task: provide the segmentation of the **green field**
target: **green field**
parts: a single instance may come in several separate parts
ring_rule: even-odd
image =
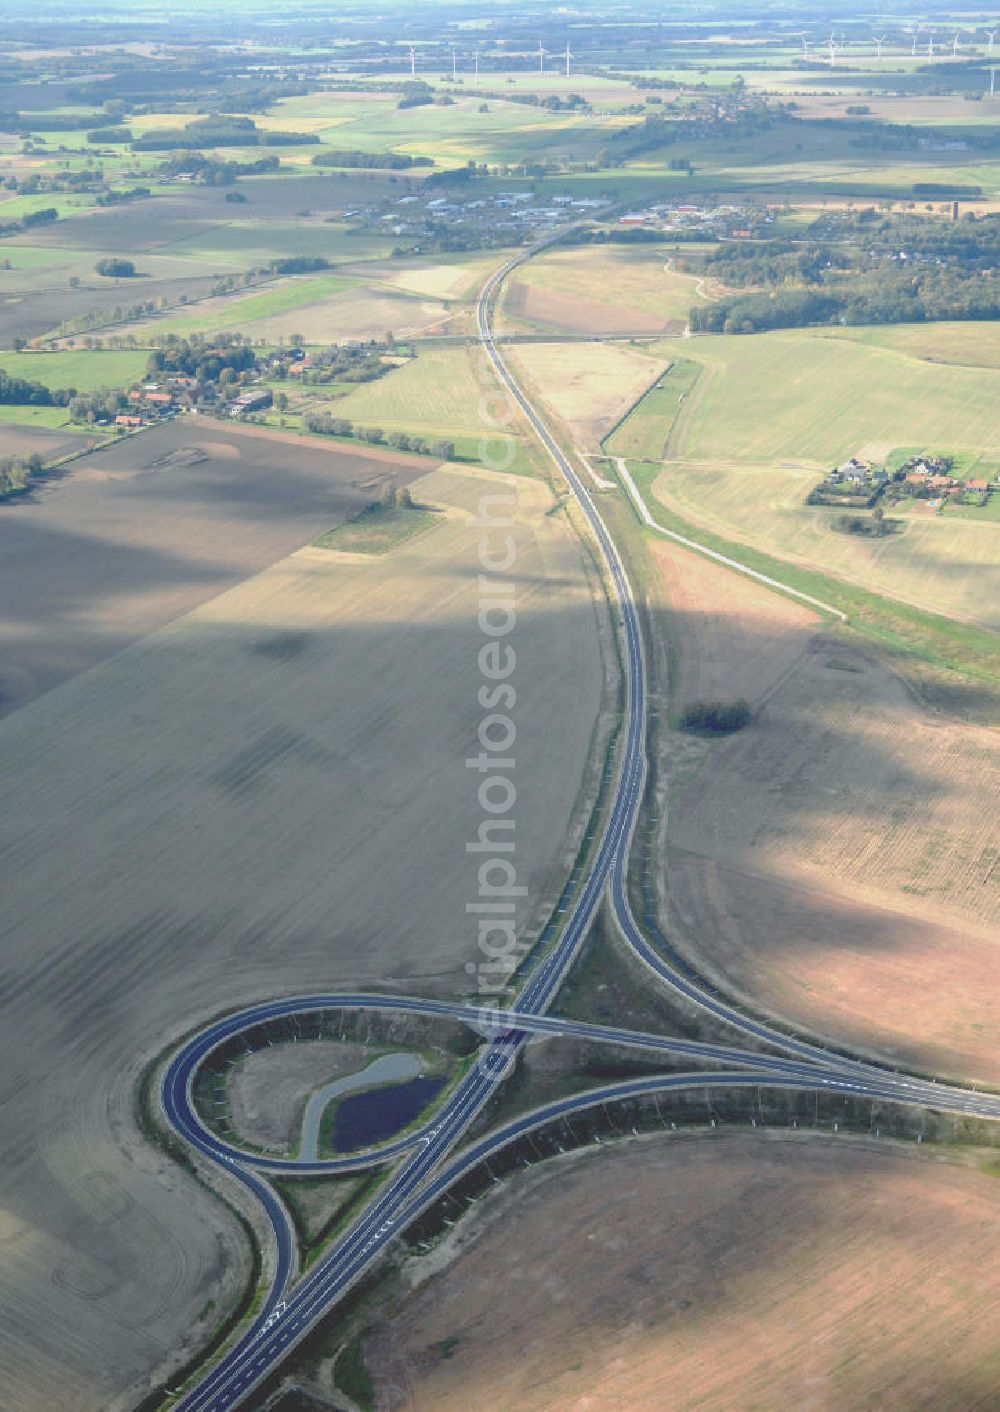
[[[82,393],[103,387],[117,388],[135,380],[144,372],[148,356],[148,351],[102,351],[62,350],[53,352],[19,353],[0,351],[0,367],[12,375],[40,382],[53,389],[74,387]]]
[[[69,422],[66,407],[35,407],[22,405],[0,404],[0,426],[5,425],[40,427],[51,429],[72,429],[73,424]]]
[[[324,534],[314,542],[317,547],[346,552],[372,554],[385,553],[420,532],[430,528],[441,519],[440,515],[422,507],[387,507],[378,504],[366,508],[350,519]]]
[[[682,517],[655,495],[656,467],[637,462],[629,468],[648,507],[662,526],[718,553],[722,553],[792,589],[828,603],[847,614],[851,627],[886,650],[904,675],[916,674],[921,686],[931,697],[940,688],[947,708],[955,709],[953,673],[994,688],[1000,677],[1000,650],[996,634],[972,624],[955,622],[941,612],[932,612],[871,591],[869,587],[843,580],[806,565],[797,564],[724,535],[712,528]],[[654,530],[642,531],[635,520],[636,532],[656,535]],[[970,698],[970,710],[979,710]],[[995,704],[988,709],[995,716]]]
[[[756,336],[712,337],[662,344],[669,357],[684,354],[704,367],[693,396],[687,401],[670,440],[670,454],[690,460],[738,462],[760,465],[784,462],[827,468],[858,452],[882,457],[898,446],[931,445],[958,451],[992,452],[1000,448],[1000,369],[930,363],[884,347],[810,330],[782,331]],[[991,343],[995,335],[988,325],[969,325]]]
[[[677,414],[697,382],[700,366],[688,359],[679,358],[673,361],[665,374],[636,405],[627,417],[603,442],[603,449],[611,455],[659,462],[664,455],[668,436]]]
[[[1000,321],[968,322],[938,322],[884,326],[863,326],[816,331],[826,336],[886,349],[926,362],[955,364],[973,367],[1000,368]]]
[[[452,106],[432,105],[398,111],[395,102],[378,101],[372,94],[351,102],[342,94],[313,94],[283,101],[272,111],[282,119],[282,126],[300,126],[318,134],[327,148],[352,148],[372,153],[389,152],[430,157],[442,166],[462,165],[471,158],[481,162],[518,162],[537,154],[581,157],[594,153],[608,133],[591,115],[550,111],[490,97],[475,90],[470,78],[468,96],[459,96]],[[480,83],[480,90],[500,88],[500,80]],[[309,147],[305,161],[321,148]],[[488,111],[479,111],[484,102]]]
[[[247,220],[243,221],[223,221],[209,229],[179,240],[167,247],[172,255],[241,269],[268,264],[274,259],[298,255],[319,256],[332,260],[345,261],[383,257],[390,252],[392,242],[374,235],[351,233],[354,229],[337,223],[279,220]],[[253,182],[248,180],[240,184],[240,192],[248,197],[246,209],[253,209]]]
[[[297,280],[263,292],[208,300],[181,317],[158,320],[148,328],[159,335],[174,334],[182,337],[194,333],[207,334],[234,329],[251,332],[254,324],[262,320],[309,307],[333,295],[353,287],[357,282],[351,278],[335,275],[324,275],[314,278]]]
[[[491,430],[480,421],[477,410],[483,392],[475,377],[472,355],[464,348],[425,350],[415,359],[377,381],[361,385],[334,405],[333,413],[357,424],[454,440],[459,459],[479,461],[481,438]],[[520,425],[515,428],[517,435],[517,457],[510,469],[521,474],[530,472],[534,463],[524,444]]]
[[[857,453],[894,464],[914,448],[927,447],[955,454],[962,472],[993,465],[1000,447],[1000,424],[993,411],[1000,388],[1000,371],[990,367],[933,363],[873,342],[816,331],[689,340],[668,347],[685,351],[686,396],[670,392],[670,374],[608,439],[609,453],[658,461],[666,437],[669,460],[650,486],[659,503],[686,523],[798,565],[816,567],[863,588],[972,623],[995,627],[1000,543],[993,504],[983,511],[968,507],[933,513],[920,503],[891,508],[890,515],[903,521],[903,532],[876,540],[835,531],[836,509],[805,504],[819,473]],[[969,357],[978,335],[989,349],[996,334],[989,326],[969,325],[963,341]]]
[[[85,193],[68,195],[64,193],[51,193],[10,196],[0,201],[0,224],[17,221],[27,214],[54,207],[58,213],[59,220],[83,210],[91,208],[95,205],[95,196]],[[44,226],[33,227],[34,231],[40,231],[48,228]]]
[[[481,391],[475,381],[470,357],[466,349],[430,349],[378,381],[358,385],[357,389],[336,404],[336,414],[364,424],[376,423],[388,430],[399,430],[453,437],[481,435],[482,428],[475,413]]]

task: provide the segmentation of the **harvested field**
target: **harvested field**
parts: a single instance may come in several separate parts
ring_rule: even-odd
[[[17,1412],[113,1412],[134,1406],[150,1373],[192,1339],[207,1299],[222,1311],[239,1267],[237,1233],[198,1187],[139,1136],[133,1117],[133,1088],[144,1059],[216,1011],[287,992],[392,985],[418,993],[464,993],[478,950],[464,909],[477,880],[465,848],[483,816],[466,759],[477,749],[479,510],[481,496],[508,489],[500,478],[447,467],[422,479],[417,498],[449,507],[445,523],[380,558],[349,557],[306,547],[0,720],[0,813],[8,875],[0,926],[5,979],[0,1004],[0,1066],[5,1143],[0,1159],[0,1202],[5,1224],[0,1386]],[[528,888],[523,921],[530,929],[558,896],[574,847],[572,825],[604,679],[594,606],[580,546],[539,482],[518,480],[514,536],[517,552],[518,881]],[[274,516],[270,478],[246,519]],[[216,549],[225,554],[227,529],[215,525]]]
[[[838,532],[834,527],[841,512],[834,506],[807,506],[806,498],[819,479],[817,471],[801,467],[670,460],[654,483],[654,494],[660,502],[688,521],[800,565],[814,566],[868,590],[995,631],[1000,625],[1000,532],[995,519],[926,511],[926,502],[905,501],[884,509],[888,519],[902,521],[903,531],[879,538]]]
[[[388,331],[399,337],[447,331],[450,316],[444,304],[433,299],[408,297],[382,287],[351,289],[292,312],[255,321],[252,327],[256,336],[274,340],[298,331],[308,343],[326,343],[354,339],[384,339]]]
[[[557,332],[585,334],[636,332],[665,332],[667,327],[662,319],[645,311],[623,311],[614,306],[596,299],[511,281],[508,285],[502,309],[505,314]]]
[[[337,401],[334,413],[362,425],[376,425],[384,428],[467,440],[470,450],[477,447],[485,429],[478,408],[484,385],[476,379],[481,366],[473,352],[465,348],[428,348],[378,381],[361,384]],[[520,423],[514,421],[515,432],[520,432]]]
[[[427,459],[323,444],[255,429],[184,418],[101,450],[72,464],[62,475],[0,508],[0,714],[18,706],[287,555],[375,499],[388,476],[405,485],[428,471]]]
[[[665,597],[651,602],[658,640],[669,645],[669,705],[673,717],[691,700],[748,698],[755,711],[752,726],[727,740],[708,742],[669,730],[660,737],[660,773],[667,795],[662,907],[679,945],[706,971],[787,1022],[929,1069],[972,1080],[1000,1080],[993,1034],[1000,995],[994,930],[998,904],[992,820],[996,817],[997,741],[993,732],[926,713],[891,672],[821,626],[808,610],[687,551],[654,541],[650,546]]]
[[[12,456],[26,457],[33,454],[41,455],[46,461],[60,459],[94,444],[97,438],[80,431],[64,431],[42,426],[34,426],[3,422],[0,426],[0,456]],[[0,544],[5,543],[5,536],[0,522]]]
[[[470,297],[480,280],[497,265],[498,259],[496,251],[491,251],[485,256],[477,258],[473,251],[456,258],[445,255],[421,260],[395,260],[388,264],[370,267],[371,276],[406,292],[440,300],[461,300]],[[356,273],[363,273],[359,266]]]
[[[598,452],[601,440],[664,370],[665,362],[626,344],[550,343],[519,345],[508,354],[511,362],[520,369],[538,395],[556,417],[572,430],[574,440],[581,450]]]
[[[234,208],[224,203],[225,192],[216,187],[187,185],[158,191],[155,197],[123,207],[97,208],[75,214],[72,218],[30,232],[30,244],[41,247],[68,246],[101,253],[157,251],[163,254],[180,242],[206,238],[217,227],[245,223],[248,216],[259,223],[294,219],[298,213],[308,209],[313,216],[336,215],[358,201],[362,193],[371,201],[389,194],[388,178],[365,173],[353,180],[334,180],[331,175],[305,175],[292,178],[266,176],[242,179],[240,189],[247,198],[247,205],[236,208],[240,218],[234,222]]]
[[[570,332],[634,331],[639,332],[682,332],[692,306],[704,302],[694,277],[669,268],[674,253],[666,240],[662,247],[597,245],[547,251],[518,270],[516,280],[505,304],[507,312],[546,321],[546,310]],[[518,289],[532,291],[519,297]],[[524,298],[523,306],[517,307],[518,298]]]
[[[183,298],[195,301],[207,294],[215,281],[211,275],[197,275],[197,266],[190,275],[178,278],[136,278],[127,282],[127,287],[107,280],[99,284],[83,284],[76,288],[65,288],[65,282],[40,284],[7,299],[0,298],[0,343],[8,344],[16,337],[31,339],[50,334],[71,320],[99,311],[110,322],[113,308],[163,297],[171,305]],[[92,269],[93,259],[92,253],[87,269]]]
[[[979,1170],[858,1139],[743,1133],[718,1137],[656,1138],[552,1162],[512,1180],[462,1224],[455,1261],[397,1303],[363,1347],[381,1412],[484,1412],[503,1406],[529,1412],[592,1408],[719,1412],[756,1408],[850,1409],[854,1412],[960,1412],[990,1406],[1000,1373],[996,1334],[986,1313],[1000,1295],[1000,1240],[995,1219],[996,1177]]]
[[[758,707],[809,649],[813,632],[821,620],[814,612],[710,561],[697,554],[661,540],[651,540],[650,550],[662,577],[676,638],[673,670],[668,684],[675,709],[693,700],[718,700],[740,695]]]
[[[664,882],[673,924],[698,962],[789,1022],[950,1075],[995,1081],[1000,1075],[992,1033],[1000,991],[997,983],[995,842],[997,741],[989,730],[933,718],[917,705],[896,678],[876,663],[828,638],[806,640],[802,623],[758,622],[750,600],[740,614],[746,646],[727,678],[725,698],[759,693],[765,659],[775,674],[771,689],[751,728],[711,748],[692,777],[679,778],[670,810]],[[729,638],[708,618],[673,618],[674,639],[692,644],[694,659],[722,657]],[[681,680],[699,669],[681,666]]]

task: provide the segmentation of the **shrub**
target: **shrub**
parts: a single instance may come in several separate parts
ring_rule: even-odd
[[[685,730],[705,732],[711,734],[727,734],[740,730],[750,724],[752,717],[750,705],[745,699],[740,698],[730,702],[693,702],[686,706],[680,718],[680,727]]]
[[[117,278],[130,278],[135,276],[136,269],[133,261],[118,257],[105,257],[96,262],[95,271],[102,276]]]

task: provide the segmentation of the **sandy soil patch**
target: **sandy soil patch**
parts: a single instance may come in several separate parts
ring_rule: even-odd
[[[625,344],[548,343],[519,345],[507,355],[518,366],[555,416],[573,430],[575,442],[585,450],[597,450],[601,440],[666,368],[667,364]]]
[[[5,1138],[0,1160],[0,1206],[17,1237],[2,1250],[0,1387],[17,1412],[104,1412],[134,1405],[150,1371],[183,1345],[208,1298],[220,1301],[222,1270],[239,1270],[238,1237],[190,1180],[147,1148],[132,1125],[133,1085],[144,1058],[212,1012],[282,993],[395,984],[415,993],[464,991],[479,951],[464,908],[478,885],[465,848],[483,818],[466,758],[475,753],[480,688],[476,516],[481,496],[504,487],[494,476],[443,468],[420,481],[420,498],[453,510],[439,528],[376,560],[306,551],[283,559],[0,721],[0,843],[8,866],[0,924],[0,1100]],[[517,550],[517,860],[528,926],[556,899],[572,855],[572,820],[604,681],[596,617],[580,547],[541,484],[521,479],[513,534]],[[270,483],[249,521],[282,517]]]
[[[390,473],[400,485],[426,473],[427,460],[327,447],[298,437],[186,418],[99,450],[0,510],[0,693],[2,714],[255,573],[334,526],[371,498]]]
[[[989,1406],[1000,1372],[997,1342],[985,1312],[1000,1294],[1000,1241],[995,1220],[995,1178],[976,1170],[922,1159],[864,1141],[739,1135],[715,1139],[651,1140],[545,1167],[537,1176],[518,1176],[504,1195],[481,1206],[485,1227],[450,1267],[407,1297],[365,1347],[381,1412],[470,1412],[512,1406],[523,1412],[656,1408],[725,1412],[738,1408],[850,1409],[854,1412],[933,1412]]]

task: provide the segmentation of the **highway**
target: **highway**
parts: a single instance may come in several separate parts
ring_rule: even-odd
[[[238,1406],[373,1263],[391,1240],[465,1172],[527,1131],[598,1104],[682,1088],[754,1085],[846,1093],[993,1118],[1000,1118],[1000,1098],[936,1084],[828,1052],[748,1016],[673,967],[643,935],[632,914],[626,883],[630,847],[646,780],[646,663],[638,611],[623,563],[593,499],[504,362],[491,333],[495,299],[510,271],[536,251],[529,248],[495,272],[483,289],[478,310],[479,337],[486,356],[576,497],[597,543],[620,624],[626,690],[618,768],[613,796],[585,877],[553,946],[526,976],[515,1008],[487,1038],[474,1062],[424,1128],[378,1151],[314,1164],[250,1153],[225,1143],[200,1120],[192,1099],[195,1074],[218,1046],[241,1032],[294,1015],[362,1008],[435,1015],[479,1026],[483,1015],[477,1008],[421,999],[363,994],[293,997],[267,1002],[221,1019],[190,1039],[168,1064],[161,1090],[162,1112],[176,1133],[205,1159],[224,1168],[261,1202],[273,1234],[273,1277],[267,1298],[252,1324],[198,1383],[171,1405],[185,1412],[218,1412]],[[598,904],[607,892],[616,924],[635,955],[657,980],[747,1038],[778,1052],[765,1054],[719,1045],[704,1045],[546,1015],[586,936]],[[535,1034],[561,1033],[722,1065],[716,1072],[674,1073],[632,1080],[566,1099],[517,1119],[453,1157],[454,1149],[509,1072],[520,1048]],[[304,1277],[296,1280],[296,1247],[289,1216],[262,1173],[351,1170],[399,1160],[363,1213]]]

